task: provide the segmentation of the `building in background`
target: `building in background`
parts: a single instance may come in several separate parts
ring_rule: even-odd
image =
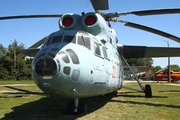
[[[131,67],[135,74],[139,79],[146,80],[152,80],[152,70],[151,66],[131,66]],[[128,67],[126,66],[122,67],[124,68],[124,79],[129,80],[133,80],[134,78],[132,73]]]

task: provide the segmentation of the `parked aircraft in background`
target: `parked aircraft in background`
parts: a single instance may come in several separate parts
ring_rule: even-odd
[[[153,81],[168,81],[168,70],[166,69],[164,70],[162,70],[155,73],[153,77]],[[175,82],[180,80],[180,72],[175,72],[172,70],[170,70],[171,82]]]

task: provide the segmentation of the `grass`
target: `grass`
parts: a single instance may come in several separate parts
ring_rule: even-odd
[[[34,81],[32,80],[0,80],[0,85],[4,85],[13,84],[34,84]]]
[[[75,120],[73,119],[82,120],[93,120],[91,119],[100,120],[107,120],[111,119],[116,120],[132,120],[130,119],[137,120],[163,120],[180,119],[180,86],[173,86],[166,83],[150,83],[153,91],[153,98],[145,98],[143,93],[140,93],[125,89],[121,89],[115,94],[111,94],[103,96],[94,97],[90,98],[80,99],[82,101],[86,101],[88,105],[88,115],[67,115],[65,111],[69,100],[65,99],[51,98],[41,94],[41,90],[34,85],[33,86],[33,81],[29,82],[30,81],[20,81],[23,83],[28,84],[32,84],[32,86],[14,86],[10,88],[4,87],[5,86],[0,86],[0,91],[5,90],[20,90],[26,93],[14,93],[0,94],[0,119],[5,120],[45,120],[43,119],[50,120]],[[135,83],[128,83],[127,86],[139,89],[139,86]],[[4,84],[10,84],[6,82],[2,83],[0,80],[0,85]],[[11,84],[15,84],[13,81]]]

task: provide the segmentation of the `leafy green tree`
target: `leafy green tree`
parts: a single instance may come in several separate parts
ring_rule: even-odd
[[[17,64],[17,56],[24,48],[25,50],[24,44],[20,43],[22,44],[17,44],[19,43],[15,40],[14,39],[13,43],[8,46],[8,50],[7,55],[14,60],[14,68],[18,67],[16,66]]]
[[[157,71],[162,70],[161,66],[152,66],[152,74],[155,74]]]
[[[0,45],[0,56],[5,55],[6,52],[6,48],[1,44]]]
[[[4,46],[0,44],[0,75],[0,79],[3,80],[14,79],[18,80],[25,79],[31,79],[31,63],[32,59],[25,59],[17,60],[16,56],[20,53],[21,53],[21,50],[25,49],[24,44],[18,44],[18,43],[15,39],[12,44],[9,45],[7,49],[3,47]]]
[[[27,65],[26,62],[27,60],[20,59],[22,60],[18,60],[17,67],[16,71],[17,70],[18,71],[16,77],[17,80],[26,79],[31,79],[31,70],[28,63]]]
[[[180,67],[178,65],[174,64],[175,65],[170,65],[170,69],[176,72],[179,72],[180,71]]]
[[[8,56],[2,55],[4,56],[0,56],[0,60],[1,74],[0,72],[1,76],[0,74],[0,79],[14,79],[12,78],[13,64],[13,60]]]
[[[150,66],[154,63],[153,62],[152,58],[129,58],[131,59],[126,59],[129,65],[132,66]]]

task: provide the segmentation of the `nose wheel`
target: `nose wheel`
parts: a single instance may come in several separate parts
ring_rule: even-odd
[[[87,104],[84,102],[80,102],[79,104],[78,98],[74,98],[76,99],[74,101],[70,101],[68,104],[67,113],[70,114],[86,114],[87,112]]]

